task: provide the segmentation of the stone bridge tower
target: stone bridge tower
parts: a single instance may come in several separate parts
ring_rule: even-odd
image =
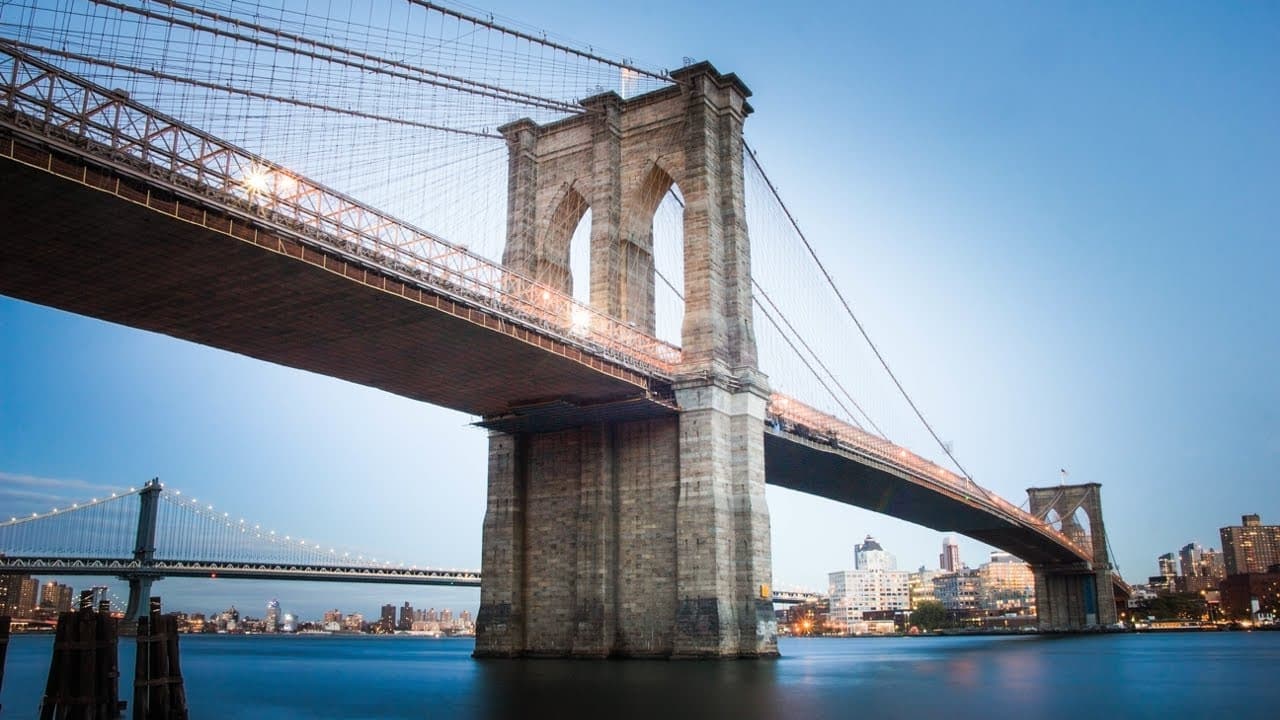
[[[488,501],[484,525],[481,605],[477,622],[476,656],[543,656],[756,657],[776,655],[776,628],[770,598],[771,569],[769,520],[765,497],[763,422],[769,386],[758,370],[752,321],[750,250],[744,211],[742,130],[750,92],[738,78],[702,63],[671,73],[676,85],[627,100],[609,92],[583,101],[586,113],[542,126],[525,119],[501,128],[509,147],[509,213],[504,265],[570,294],[569,244],[578,223],[590,207],[590,305],[651,333],[655,330],[652,216],[674,183],[684,196],[684,315],[682,327],[683,358],[673,388],[679,414],[646,419],[570,422],[561,427],[495,431],[490,435]]]
[[[1100,483],[1028,489],[1030,513],[1043,521],[1051,510],[1062,519],[1062,532],[1082,547],[1091,558],[1090,562],[1067,566],[1032,566],[1035,574],[1038,621],[1041,630],[1069,631],[1114,624],[1117,620],[1113,580],[1113,569],[1109,555],[1100,494]],[[1089,523],[1087,535],[1075,519],[1077,510],[1083,511]]]

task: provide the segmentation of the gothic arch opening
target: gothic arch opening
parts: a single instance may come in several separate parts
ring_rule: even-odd
[[[567,186],[562,192],[539,243],[539,261],[536,266],[535,279],[571,296],[578,297],[578,292],[589,292],[589,258],[590,208],[585,198],[572,186]],[[585,246],[587,258],[583,272],[575,272],[573,249],[575,245]],[[585,241],[576,240],[580,235],[585,237]]]
[[[634,201],[633,225],[625,247],[629,255],[622,260],[623,283],[636,285],[623,291],[628,303],[639,303],[642,312],[632,313],[631,319],[641,318],[645,330],[668,342],[680,345],[684,315],[684,200],[681,191],[669,173],[659,163],[652,163],[638,187]]]
[[[1088,553],[1092,552],[1091,536],[1092,538],[1091,523],[1088,516],[1083,507],[1078,507],[1070,516],[1069,530],[1065,532],[1069,538]]]

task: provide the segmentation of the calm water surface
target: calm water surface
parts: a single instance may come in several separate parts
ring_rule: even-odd
[[[474,661],[471,640],[404,637],[298,636],[182,636],[182,661],[192,719],[596,717],[852,718],[1006,718],[1087,720],[1122,713],[1131,718],[1280,718],[1280,632],[1226,632],[1186,634],[1139,634],[1057,638],[1027,636],[851,639],[782,639],[780,660],[759,662],[571,661]],[[12,637],[0,697],[0,718],[36,718],[51,653],[52,637],[27,635]],[[121,643],[121,698],[131,699],[133,642]]]

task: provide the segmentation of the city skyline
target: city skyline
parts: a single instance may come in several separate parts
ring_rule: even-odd
[[[1280,106],[1274,88],[1274,10],[1237,8],[1229,18],[1194,9],[937,8],[927,19],[879,8],[841,9],[839,22],[816,23],[798,5],[775,17],[782,31],[757,51],[702,30],[715,24],[730,35],[746,32],[773,10],[747,6],[736,20],[712,3],[692,9],[679,4],[620,25],[605,8],[570,2],[557,7],[488,3],[490,9],[569,37],[592,38],[660,68],[691,54],[738,74],[756,92],[746,134],[910,390],[979,482],[1017,503],[1028,485],[1055,485],[1064,466],[1073,482],[1101,482],[1113,549],[1126,580],[1142,582],[1156,557],[1192,541],[1215,546],[1217,529],[1245,513],[1280,516],[1280,491],[1268,479],[1280,454],[1278,340],[1257,328],[1277,327],[1277,245],[1267,240],[1278,218],[1264,191],[1278,185]],[[478,568],[485,471],[485,434],[467,417],[356,386],[7,299],[0,299],[0,510],[42,510],[160,476],[162,481],[289,532],[439,567]],[[933,564],[943,534],[772,487],[774,586],[818,586],[868,532],[895,549],[904,568]],[[156,587],[161,596],[233,592],[210,582],[167,580]],[[985,545],[960,537],[962,559],[985,557]]]

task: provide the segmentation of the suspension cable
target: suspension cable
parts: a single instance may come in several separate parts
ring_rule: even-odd
[[[90,0],[97,4],[197,31],[219,36],[313,59],[424,84],[504,101],[563,112],[579,113],[583,108],[560,101],[545,99],[532,100],[513,95],[511,91],[504,90],[497,92],[461,85],[453,81],[422,76],[324,54],[319,52],[230,31],[139,8],[135,8],[108,0]]]
[[[650,71],[633,65],[625,61],[620,62],[603,57],[590,52],[580,50],[501,25],[493,21],[492,16],[487,20],[462,13],[439,5],[428,0],[407,0],[411,4],[505,34],[588,60],[642,75],[665,82],[674,82],[668,74]]]
[[[228,85],[223,85],[138,67],[101,58],[66,51],[0,37],[0,43],[55,56],[167,81],[274,102],[339,114],[407,126],[488,139],[502,139],[502,135],[449,127],[349,109],[345,109],[290,97],[274,95]]]
[[[447,81],[473,86],[478,89],[508,95],[541,104],[559,102],[551,99],[409,64],[392,58],[383,57],[310,38],[294,33],[196,7],[172,0],[148,0],[192,14],[306,45],[376,63],[383,64]],[[563,104],[569,111],[578,112],[582,109],[571,105]]]
[[[943,442],[911,398],[858,318],[815,251],[760,163],[755,152],[744,140],[743,145],[752,161],[758,171],[812,258],[850,317],[884,369],[915,414],[939,446],[966,478],[973,483],[973,478],[956,458],[948,446]]]

